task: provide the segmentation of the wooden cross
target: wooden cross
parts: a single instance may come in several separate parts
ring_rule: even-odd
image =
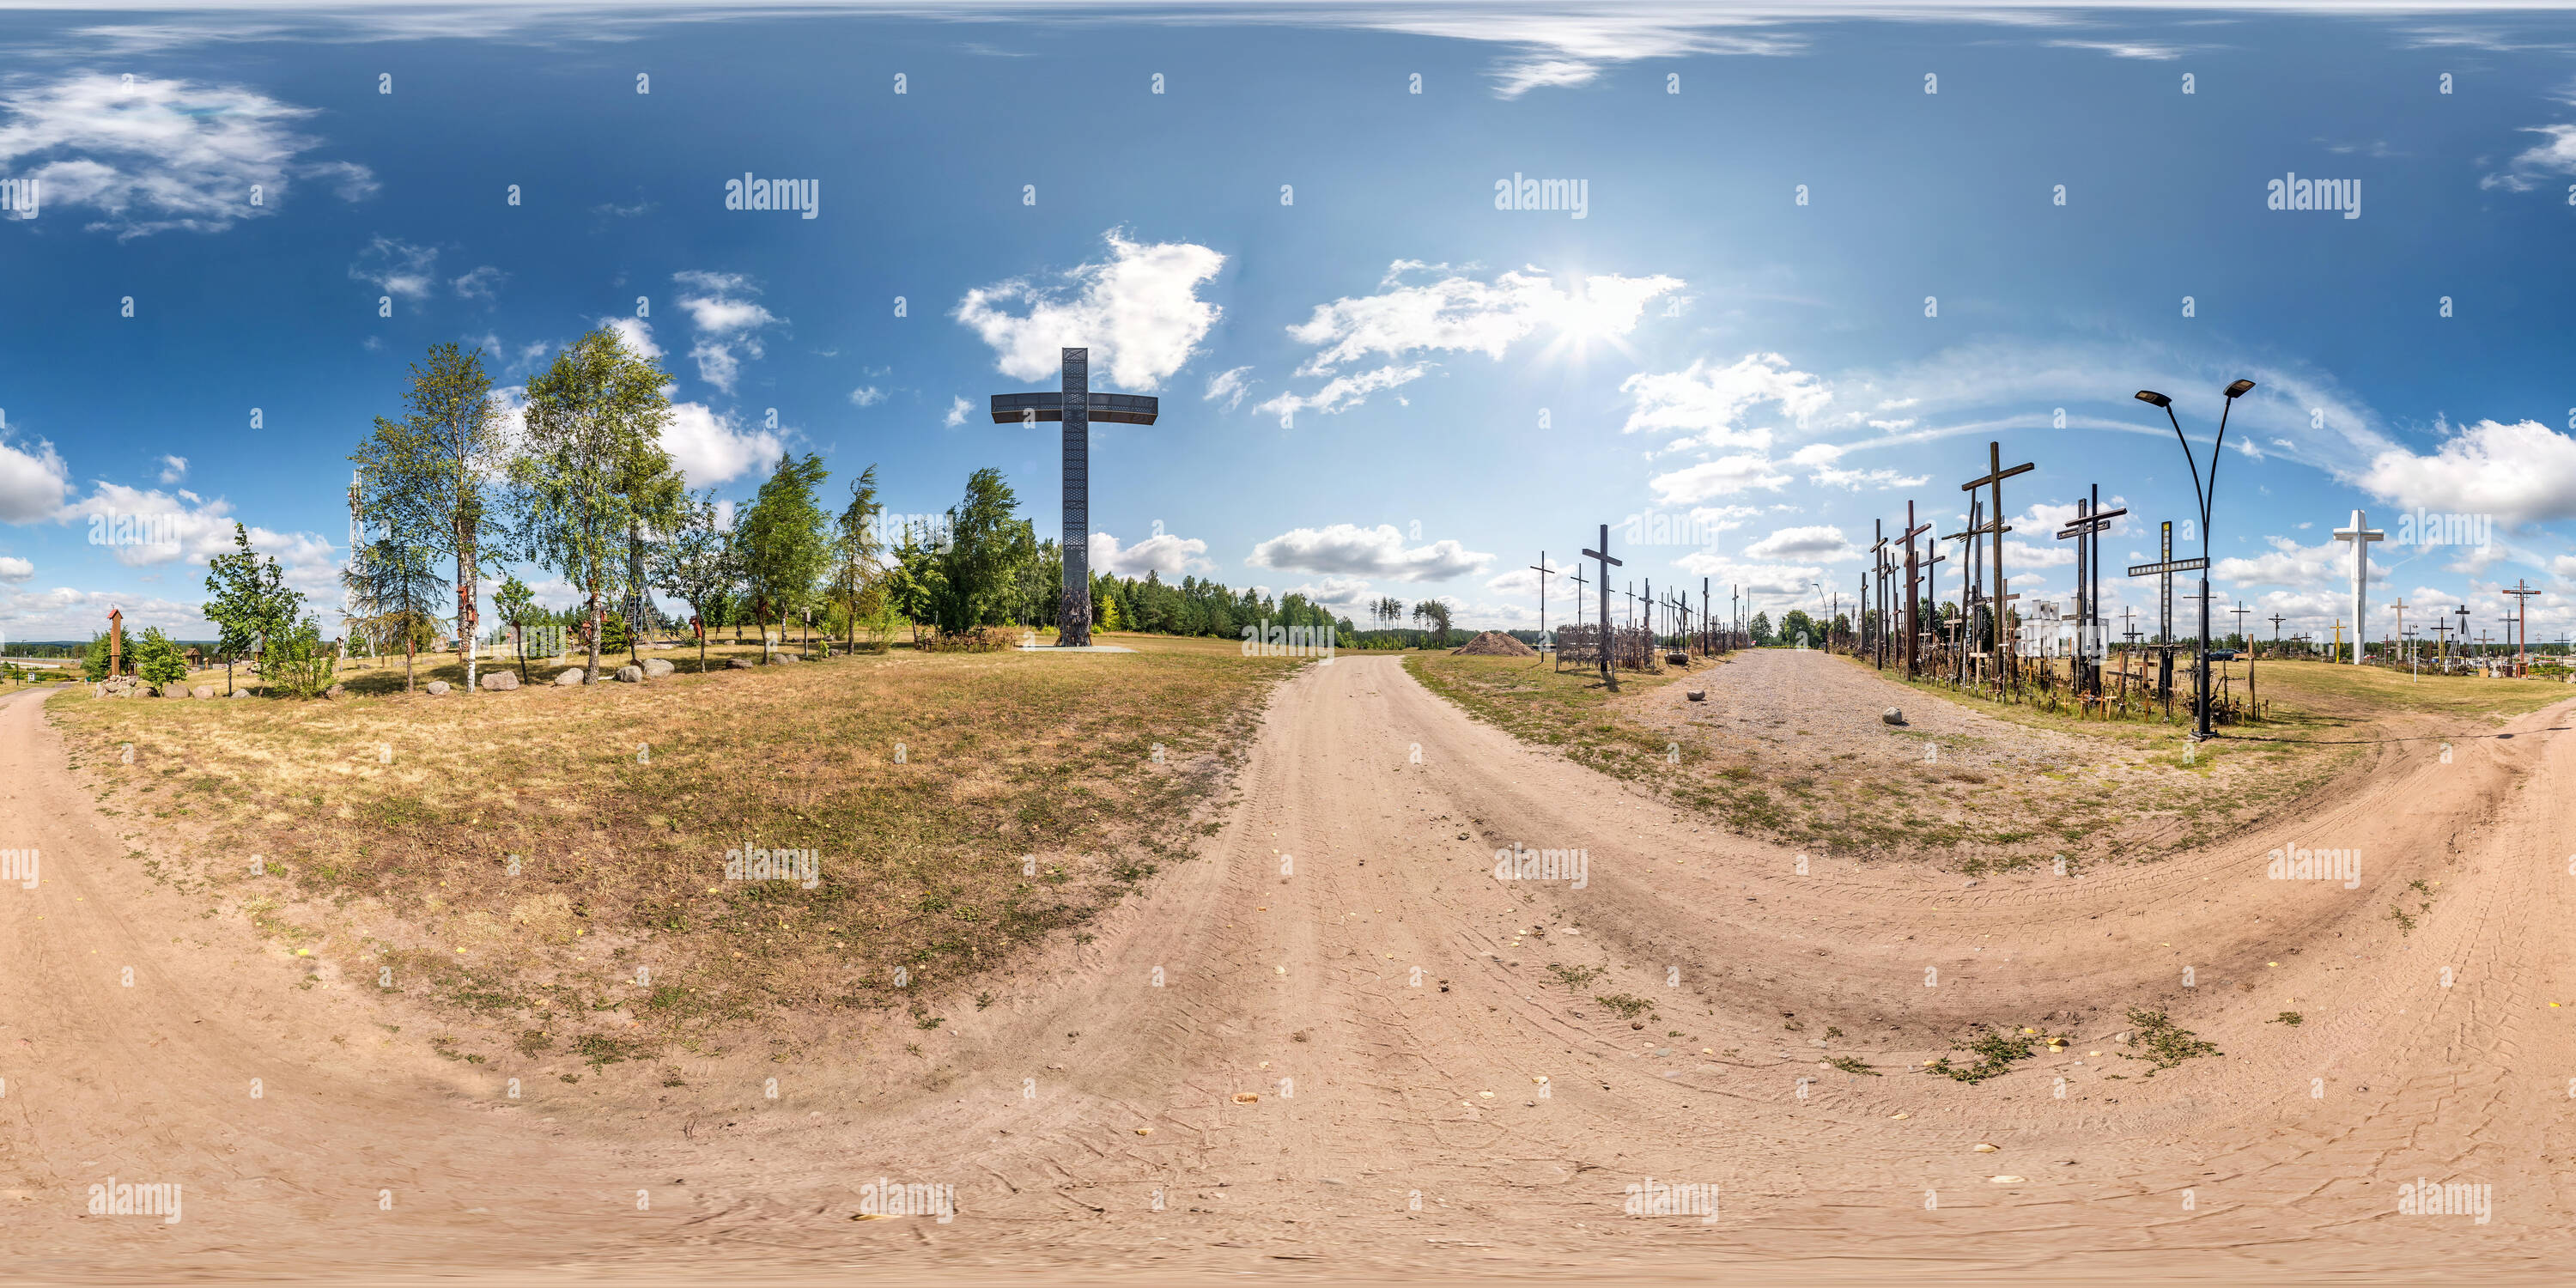
[[[1601,632],[1599,655],[1601,673],[1606,687],[1613,693],[1618,692],[1618,684],[1609,659],[1609,593],[1607,585],[1607,569],[1611,566],[1624,566],[1624,562],[1608,555],[1607,523],[1599,527],[1599,548],[1582,550],[1581,557],[1595,559],[1601,574],[1598,579],[1599,591],[1599,621]]]
[[[1045,421],[1062,422],[1062,581],[1060,590],[1058,647],[1084,647],[1090,643],[1091,603],[1088,570],[1088,427],[1091,422],[1152,425],[1158,414],[1157,398],[1089,392],[1088,351],[1086,347],[1065,347],[1060,350],[1061,387],[1058,393],[993,394],[990,411],[994,422],[1033,425]]]
[[[2100,509],[2097,484],[2091,486],[2091,497],[2078,501],[2078,517],[2057,533],[2058,539],[2076,538],[2078,558],[2077,585],[2078,617],[2078,649],[2089,665],[2099,654],[2099,537],[2113,519],[2127,514],[2126,507],[2110,511]],[[2098,683],[2091,687],[2098,693]]]
[[[2286,619],[2281,615],[2276,613],[2275,615],[2268,619],[2275,627],[2276,637],[2276,647],[2279,641],[2280,625]],[[2168,530],[2170,526],[2168,523]]]
[[[121,609],[112,606],[110,616],[110,629],[108,643],[110,657],[107,675],[112,678],[121,674],[120,658],[121,646]]]
[[[1545,601],[1546,577],[1553,573],[1546,566],[1546,557],[1543,550],[1540,563],[1529,567],[1539,573],[1539,599],[1540,633],[1543,642],[1546,635],[1545,626]]]
[[[1916,523],[1914,500],[1908,499],[1907,526],[1902,538],[1905,544],[1905,635],[1902,660],[1904,674],[1911,676],[1917,672],[1918,642],[1921,632],[1917,586],[1919,577],[1916,538],[1932,530],[1932,525]]]
[[[1869,549],[1873,560],[1872,573],[1877,579],[1877,592],[1869,597],[1872,624],[1871,639],[1874,657],[1883,666],[1885,630],[1884,612],[1887,538],[1884,532],[1883,520],[1874,520],[1875,541]]]
[[[1962,483],[1962,490],[1972,493],[1981,486],[1991,488],[1988,510],[1996,524],[2000,525],[2006,513],[2002,500],[2001,486],[2004,479],[2033,470],[2036,463],[2026,462],[2008,469],[2001,465],[1999,441],[1990,441],[1990,469],[1988,475]],[[2004,639],[2003,620],[2004,605],[2009,601],[2003,563],[2003,544],[1999,537],[1993,544],[1993,599],[1996,616],[1996,637],[1999,643]]]
[[[2517,664],[2527,669],[2528,659],[2527,618],[2527,602],[2529,596],[2541,593],[2536,589],[2527,587],[2527,578],[2518,578],[2517,587],[2504,589],[2501,593],[2517,597],[2520,621],[2516,632],[2520,645],[2517,651]]]

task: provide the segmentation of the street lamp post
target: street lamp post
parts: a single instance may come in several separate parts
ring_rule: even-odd
[[[2204,565],[2200,570],[2198,667],[2196,680],[2194,741],[2212,738],[2209,681],[2209,655],[2210,609],[2207,562],[2211,547],[2211,514],[2214,498],[2215,478],[2228,418],[2234,401],[2256,386],[2252,380],[2238,379],[2225,388],[2221,426],[2210,457],[2211,468],[2205,483],[2201,476],[2197,460],[2172,410],[2171,398],[2150,390],[2139,390],[2133,397],[2165,410],[2190,463],[2201,525]]]

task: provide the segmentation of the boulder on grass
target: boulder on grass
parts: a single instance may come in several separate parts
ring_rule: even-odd
[[[747,659],[738,657],[727,660],[727,669],[753,669],[754,664]]]
[[[446,696],[451,690],[451,686],[445,681],[431,681],[425,687],[426,693],[431,696]]]
[[[197,699],[211,699],[217,696],[213,685],[200,685],[194,687],[190,692],[191,697]]]
[[[517,673],[507,670],[498,670],[483,674],[479,679],[479,684],[484,691],[495,692],[511,691],[521,686]]]
[[[644,677],[644,671],[640,666],[628,665],[618,669],[614,674],[614,679],[621,682],[634,683],[640,683]]]
[[[1693,702],[1701,702],[1706,700],[1706,691],[1696,689],[1686,691],[1687,700]]]
[[[235,699],[245,699],[253,696],[253,692],[248,688],[245,687],[241,688],[236,688],[230,696]]]
[[[770,665],[786,665],[795,663],[801,660],[796,654],[782,652],[773,655],[770,659]]]
[[[347,689],[345,684],[334,683],[323,695],[326,699],[339,699],[347,696]]]
[[[674,673],[676,669],[673,663],[663,658],[653,658],[644,661],[642,669],[645,677],[656,679],[666,677]]]
[[[1882,714],[1881,718],[1884,723],[1893,726],[1903,726],[1906,722],[1900,708],[1894,707],[1888,707]]]
[[[572,667],[558,674],[552,682],[559,686],[576,686],[587,682],[587,674],[582,668]]]

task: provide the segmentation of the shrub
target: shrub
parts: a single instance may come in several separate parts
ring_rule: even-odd
[[[270,638],[262,662],[262,674],[273,690],[292,697],[308,699],[318,697],[333,684],[337,663],[331,646],[323,639],[317,621],[309,617],[292,629]]]
[[[159,627],[152,627],[144,632],[134,652],[134,671],[139,678],[157,686],[184,681],[189,673],[186,661],[175,645]]]

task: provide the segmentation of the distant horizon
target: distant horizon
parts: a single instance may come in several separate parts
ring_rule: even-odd
[[[1058,534],[1059,461],[1051,429],[989,423],[991,396],[1053,387],[1057,345],[1091,345],[1095,388],[1159,396],[1157,425],[1094,424],[1089,489],[1094,570],[1299,595],[1357,623],[1377,597],[1443,601],[1461,629],[1529,627],[1574,556],[1607,521],[1622,582],[1743,588],[1751,612],[1854,602],[1876,533],[1931,522],[1938,596],[1958,599],[1963,489],[1989,456],[2037,467],[2005,486],[2011,590],[2064,600],[2075,552],[2054,535],[2093,488],[2130,512],[2104,538],[2103,616],[2151,608],[2155,586],[2119,574],[2159,557],[2157,521],[2173,520],[2177,557],[2205,552],[2172,425],[2132,392],[2162,390],[2205,461],[2231,378],[2256,381],[2232,413],[2209,546],[2215,595],[2321,636],[2349,626],[2351,547],[2331,535],[2358,509],[2390,538],[2369,552],[2367,636],[2380,641],[2437,599],[2492,627],[2527,581],[2534,638],[2576,626],[2576,398],[2563,387],[2576,269],[2576,84],[2550,14],[2070,11],[2027,22],[1943,5],[1730,19],[1610,5],[1571,27],[1497,9],[1488,24],[1288,13],[1255,24],[1160,20],[1240,9],[772,12],[700,23],[695,6],[498,13],[462,39],[379,11],[129,20],[55,11],[0,12],[14,77],[0,93],[0,179],[35,181],[41,202],[0,224],[18,306],[0,326],[0,630],[85,636],[117,605],[133,625],[210,636],[199,585],[238,520],[336,630],[351,453],[433,343],[481,349],[509,413],[564,344],[605,325],[665,365],[675,413],[663,441],[689,483],[742,506],[785,452],[823,457],[830,499],[874,463],[890,518],[941,514],[977,468],[999,468],[1041,539]],[[550,609],[578,598],[559,570],[509,563],[489,572],[518,574]],[[1035,68],[1085,68],[1073,92]]]

